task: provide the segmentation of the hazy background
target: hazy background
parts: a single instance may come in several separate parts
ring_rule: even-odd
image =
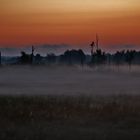
[[[41,95],[87,95],[85,96],[92,95],[119,95],[128,94],[133,95],[140,94],[140,85],[139,87],[140,79],[140,68],[135,66],[132,67],[131,72],[130,72],[128,67],[127,66],[121,67],[119,71],[116,67],[112,68],[104,67],[97,68],[97,67],[92,68],[86,67],[82,68],[77,66],[78,67],[53,67],[49,67],[22,66],[11,66],[9,67],[7,66],[0,69],[0,94],[9,95],[26,95],[36,95],[34,94]]]
[[[77,45],[61,44],[37,44],[33,45],[35,48],[35,54],[39,53],[40,54],[43,56],[45,56],[50,53],[53,53],[57,55],[63,54],[66,50],[68,50],[77,49],[75,50],[81,49],[83,50],[85,54],[91,54],[90,42],[89,44],[89,42],[85,45]],[[28,45],[24,45],[18,46],[18,47],[14,45],[14,46],[9,45],[3,46],[1,44],[0,49],[0,50],[2,54],[2,56],[21,56],[21,51],[25,51],[25,52],[30,54],[31,52],[32,44]],[[105,51],[107,52],[105,53],[115,53],[116,51],[127,50],[131,50],[135,49],[135,50],[139,51],[139,47],[138,45],[128,44],[121,44],[123,45],[119,45],[105,46],[107,47],[103,46],[102,45],[102,50]]]

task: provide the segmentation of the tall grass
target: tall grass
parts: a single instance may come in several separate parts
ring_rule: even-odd
[[[140,116],[140,96],[132,96],[126,95],[120,96],[122,95],[119,95],[115,96],[96,96],[92,97],[82,96],[74,96],[76,97],[70,96],[14,96],[1,96],[0,99],[0,116],[1,120],[6,119],[12,121],[22,121],[22,122],[26,121],[41,120],[48,121],[59,120],[88,119],[93,120],[91,119],[102,120],[115,120],[139,118]]]
[[[92,97],[84,96],[0,96],[0,140],[45,140],[43,139],[52,140],[64,139],[73,140],[78,140],[76,139],[85,140],[122,140],[140,140],[140,134],[139,132],[140,128],[140,96],[119,95],[115,96],[96,96]]]

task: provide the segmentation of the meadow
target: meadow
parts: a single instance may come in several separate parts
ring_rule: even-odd
[[[31,66],[6,66],[0,68],[0,140],[33,140],[55,140],[62,139],[75,140],[79,139],[84,140],[107,140],[105,139],[114,140],[125,140],[140,139],[140,85],[139,87],[140,79],[140,74],[139,67],[133,67],[130,72],[125,65],[119,69],[113,67],[109,68],[102,67],[94,68],[85,67],[83,68],[77,66],[75,67],[58,67],[54,66],[50,67],[39,66],[41,67]]]

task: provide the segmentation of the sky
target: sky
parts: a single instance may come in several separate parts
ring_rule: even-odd
[[[140,46],[140,0],[0,0],[0,46],[19,46],[29,44],[46,44],[44,43],[53,44],[67,44],[81,46],[88,45],[94,39],[97,32],[100,39],[100,44],[104,47],[110,46],[111,47],[118,45],[129,45]]]

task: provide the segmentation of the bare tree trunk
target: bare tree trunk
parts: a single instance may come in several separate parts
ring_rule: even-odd
[[[34,46],[32,46],[32,50],[31,57],[31,64],[33,64],[34,54]]]

